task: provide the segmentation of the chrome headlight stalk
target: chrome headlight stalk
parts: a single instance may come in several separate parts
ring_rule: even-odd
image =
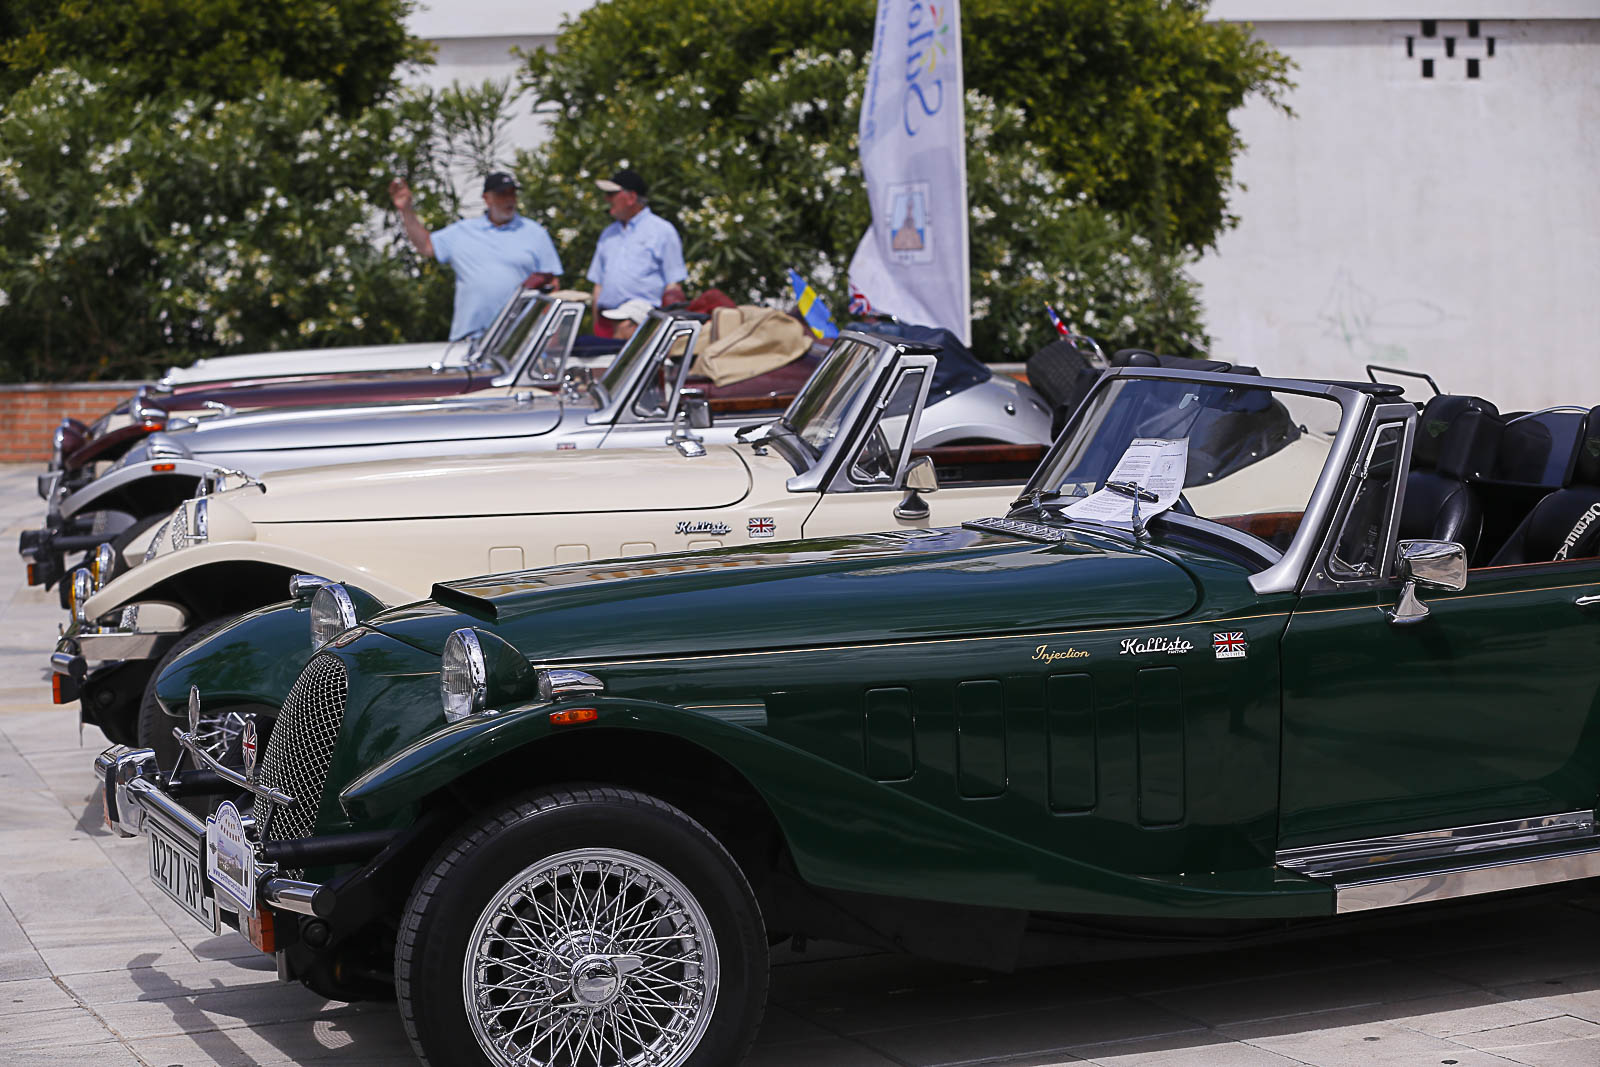
[[[488,669],[482,646],[475,631],[469,628],[462,628],[451,633],[445,642],[441,659],[440,692],[446,723],[452,723],[484,711],[487,705],[488,685]]]
[[[329,582],[317,588],[311,599],[310,610],[310,622],[312,649],[317,651],[342,633],[359,624],[354,602],[346,589],[338,583]]]
[[[579,670],[562,668],[550,668],[537,671],[539,696],[542,702],[554,702],[565,698],[600,694],[604,692],[605,684],[592,675]]]

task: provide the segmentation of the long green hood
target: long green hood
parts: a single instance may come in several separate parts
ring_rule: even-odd
[[[432,601],[383,613],[370,625],[417,647],[437,652],[450,631],[465,624],[491,630],[538,663],[551,663],[930,638],[992,633],[1045,632],[1153,622],[1185,614],[1196,605],[1196,585],[1186,571],[1157,552],[1082,531],[1065,541],[1042,545],[964,528],[859,535],[565,566],[438,584]]]

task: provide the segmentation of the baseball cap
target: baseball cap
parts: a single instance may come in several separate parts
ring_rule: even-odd
[[[610,180],[601,179],[596,182],[597,186],[606,193],[613,193],[625,190],[633,192],[641,196],[646,195],[647,189],[645,182],[632,168],[622,168],[613,175]]]
[[[602,316],[619,321],[631,320],[637,325],[643,325],[653,305],[641,298],[633,298],[616,307],[601,311]]]
[[[518,187],[516,182],[512,175],[504,171],[489,173],[485,179],[483,192],[516,191]]]

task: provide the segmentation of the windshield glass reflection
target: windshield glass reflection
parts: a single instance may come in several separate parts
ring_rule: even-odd
[[[876,346],[849,339],[837,341],[822,364],[797,394],[782,420],[810,450],[814,459],[822,453],[837,435],[855,400],[870,383],[878,351]]]
[[[1126,377],[1098,392],[1033,485],[1065,507],[1100,490],[1134,442],[1183,442],[1187,450],[1182,494],[1173,510],[1229,526],[1284,550],[1297,530],[1327,459],[1343,414],[1335,400],[1267,388]]]

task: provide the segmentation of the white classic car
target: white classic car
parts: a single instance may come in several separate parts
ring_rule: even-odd
[[[421,600],[437,581],[563,562],[900,528],[907,532],[1003,512],[1046,450],[1040,443],[961,445],[917,451],[919,425],[937,362],[935,349],[893,338],[846,332],[779,420],[754,426],[735,443],[706,445],[689,427],[680,427],[674,449],[527,452],[343,464],[283,472],[180,504],[165,524],[145,536],[142,562],[104,584],[82,569],[72,576],[74,626],[53,656],[60,703],[81,693],[84,717],[113,735],[170,748],[167,728],[146,688],[158,658],[174,654],[219,621],[279,600],[296,574],[344,583],[373,608]]]

